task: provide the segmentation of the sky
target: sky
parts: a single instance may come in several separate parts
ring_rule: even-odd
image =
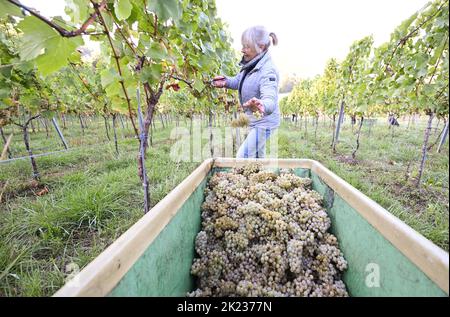
[[[369,35],[374,35],[374,45],[378,46],[390,39],[390,35],[399,24],[424,6],[429,0],[216,0],[219,17],[228,24],[229,31],[234,40],[233,48],[240,50],[241,46],[240,40],[242,32],[249,27],[256,25],[264,25],[270,32],[274,32],[279,40],[279,45],[271,48],[272,57],[282,76],[293,74],[303,78],[310,77],[323,73],[327,60],[334,57],[340,60],[345,58],[353,42]]]
[[[240,52],[241,46],[240,40],[242,32],[247,28],[256,25],[264,25],[271,32],[275,32],[279,40],[279,45],[271,48],[272,57],[280,72],[281,76],[295,75],[304,78],[322,74],[327,61],[331,58],[344,59],[348,52],[351,44],[355,41],[369,35],[373,35],[375,47],[389,40],[390,35],[399,24],[424,6],[429,0],[216,0],[218,15],[228,26],[228,30],[234,40],[233,47]],[[64,0],[21,0],[25,4],[37,8],[49,16],[64,14]]]

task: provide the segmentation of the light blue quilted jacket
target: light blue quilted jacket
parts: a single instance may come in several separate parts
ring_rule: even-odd
[[[272,61],[270,54],[266,52],[258,56],[243,66],[240,73],[233,77],[226,77],[226,87],[232,89],[239,90],[240,85],[242,85],[239,95],[241,105],[254,97],[261,99],[265,109],[265,114],[260,120],[254,117],[251,110],[247,108],[246,113],[250,121],[250,127],[256,127],[273,129],[279,127],[280,123],[280,113],[278,105],[278,95],[279,73]],[[246,75],[242,84],[241,82],[246,69],[251,69],[255,60],[256,66]]]

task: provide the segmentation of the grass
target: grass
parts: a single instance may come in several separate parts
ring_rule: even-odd
[[[421,150],[424,125],[411,129],[406,129],[404,121],[392,137],[388,127],[384,124],[374,126],[369,137],[367,128],[363,130],[361,138],[361,146],[356,155],[356,161],[352,163],[351,154],[356,138],[349,125],[344,125],[337,153],[333,153],[330,147],[332,132],[328,125],[320,125],[316,140],[311,132],[306,140],[304,130],[300,131],[299,127],[286,124],[280,129],[279,150],[281,157],[299,157],[316,159],[353,186],[367,195],[386,209],[442,248],[448,251],[449,247],[449,208],[448,197],[449,187],[448,168],[449,164],[448,149],[448,143],[440,154],[432,150],[428,156],[425,173],[419,189],[415,183],[421,156]],[[433,133],[433,140],[438,136]]]
[[[116,155],[113,143],[107,140],[102,120],[92,120],[83,137],[77,121],[73,119],[64,133],[71,150],[48,156],[38,157],[37,164],[42,176],[39,184],[31,180],[31,169],[28,159],[0,165],[0,194],[2,198],[0,208],[0,296],[49,296],[59,289],[73,272],[84,267],[114,241],[143,215],[143,193],[136,167],[137,141],[133,139],[130,123],[127,130],[118,126],[120,155]],[[430,152],[420,190],[412,182],[417,174],[423,136],[424,123],[406,130],[404,121],[393,135],[385,123],[380,123],[373,127],[370,136],[366,126],[363,130],[360,148],[354,162],[349,159],[356,137],[348,123],[344,124],[337,153],[332,152],[330,146],[332,132],[328,122],[320,121],[315,139],[313,126],[309,125],[307,137],[304,129],[286,122],[280,127],[278,135],[279,157],[290,158],[309,158],[317,160],[439,246],[448,251],[448,224],[449,220],[448,189],[448,142],[440,154]],[[172,162],[170,155],[170,150],[175,141],[170,139],[171,127],[162,130],[159,121],[153,137],[154,146],[149,149],[146,164],[151,186],[151,205],[156,204],[197,167],[200,162]],[[47,138],[45,131],[31,133],[31,145],[36,154],[61,149],[61,143],[55,134]],[[13,154],[17,157],[25,154],[20,137],[15,135]],[[5,135],[13,132],[5,128]],[[432,141],[438,136],[433,134]]]
[[[42,180],[38,186],[30,180],[31,170],[28,161],[17,161],[1,166],[0,180],[4,193],[1,207],[0,234],[1,238],[0,251],[0,296],[50,296],[64,284],[65,279],[70,273],[66,268],[73,263],[81,269],[124,232],[143,215],[142,186],[137,174],[136,157],[138,144],[134,139],[121,139],[119,143],[120,155],[116,156],[114,146],[106,143],[94,146],[83,146],[68,152],[59,153],[55,155],[37,158],[37,163],[42,175]],[[159,130],[154,134],[155,148],[148,151],[147,165],[151,186],[151,202],[153,206],[197,167],[197,163],[178,163],[176,173],[168,167],[170,163],[169,153],[171,142],[167,142],[170,130]],[[44,187],[48,187],[49,193],[41,197],[35,194]],[[35,138],[34,146],[39,147],[39,139]],[[97,136],[102,133],[100,124]],[[45,140],[45,132],[41,132],[42,136]],[[7,181],[7,189],[3,188]]]

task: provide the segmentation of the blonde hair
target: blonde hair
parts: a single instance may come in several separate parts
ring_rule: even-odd
[[[271,32],[269,33],[264,26],[255,26],[245,30],[242,35],[241,39],[243,44],[247,44],[254,48],[257,53],[259,54],[264,51],[268,49],[271,44],[276,45],[278,44],[278,39],[275,33]]]

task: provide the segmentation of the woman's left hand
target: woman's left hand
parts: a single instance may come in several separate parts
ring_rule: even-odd
[[[253,98],[244,103],[243,106],[245,108],[250,107],[251,111],[253,112],[258,111],[263,114],[265,113],[264,106],[261,100],[260,100],[255,97],[253,97]]]

